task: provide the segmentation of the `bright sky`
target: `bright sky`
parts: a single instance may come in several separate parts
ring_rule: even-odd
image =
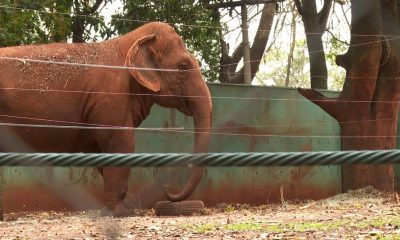
[[[111,4],[107,4],[102,11],[103,16],[105,17],[106,21],[110,21],[111,19],[111,15],[117,12],[123,11],[122,10],[122,4],[120,0],[114,0]]]

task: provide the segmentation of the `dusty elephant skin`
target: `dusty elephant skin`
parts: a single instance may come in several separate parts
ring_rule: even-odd
[[[210,94],[201,74],[197,60],[185,48],[182,40],[169,25],[161,23],[149,23],[127,34],[105,42],[90,44],[51,44],[4,48],[0,49],[0,57],[22,58],[61,62],[83,63],[103,65],[136,67],[131,69],[116,69],[40,63],[25,61],[0,59],[0,122],[12,123],[58,125],[138,127],[148,115],[154,103],[167,108],[175,108],[187,115],[193,116],[195,131],[195,141],[194,152],[206,152],[208,146],[212,107]],[[134,130],[41,128],[33,127],[3,127],[0,142],[0,151],[29,152],[81,152],[130,153],[134,151]],[[126,194],[129,168],[115,168],[107,167],[100,170],[104,178],[105,203],[109,212],[115,215],[122,215],[127,212],[123,200]],[[190,196],[202,177],[203,169],[194,168],[186,185],[180,193],[175,194],[165,191],[166,198],[172,201],[180,201]],[[163,71],[145,70],[150,69],[169,69],[181,71]]]

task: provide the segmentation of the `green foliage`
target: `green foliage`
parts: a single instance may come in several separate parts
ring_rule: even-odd
[[[68,37],[70,36],[72,31],[71,26],[72,19],[69,15],[65,14],[62,15],[58,14],[50,14],[43,12],[36,12],[37,15],[39,15],[40,21],[36,24],[44,26],[46,32],[44,42],[54,42],[67,41]],[[44,0],[40,1],[37,1],[33,4],[29,4],[28,8],[32,9],[36,9],[42,11],[56,12],[67,13],[71,14],[72,5],[72,1],[52,0]],[[18,15],[20,11],[14,14]]]
[[[270,85],[284,87],[287,71],[287,66],[289,50],[284,47],[277,46],[272,48],[269,52],[264,55],[263,63],[266,67],[261,67],[256,76],[257,83],[261,85]],[[309,71],[309,60],[304,39],[296,41],[296,45],[293,57],[290,75],[289,78],[289,87],[293,88],[298,87],[310,88]],[[345,70],[335,64],[336,55],[342,54],[346,51],[347,45],[333,38],[329,38],[329,42],[325,43],[328,50],[326,54],[328,73],[329,90],[341,90],[345,79]]]
[[[263,62],[266,67],[265,69],[261,68],[260,69],[256,76],[257,82],[262,85],[271,85],[283,87],[285,86],[285,82],[287,71],[287,62],[289,53],[289,49],[277,46],[270,49],[268,53],[264,55]],[[306,51],[306,44],[305,40],[298,40],[294,51],[291,69],[289,79],[289,87],[310,87],[309,72],[309,64],[308,55]]]
[[[329,38],[329,41],[325,44],[327,44],[327,49],[329,49],[329,50],[326,54],[326,59],[332,63],[335,63],[336,56],[339,54],[343,54],[346,50],[348,46],[344,43],[340,41],[335,38]]]
[[[26,0],[2,0],[2,6],[7,6],[11,8],[0,8],[0,47],[38,43],[61,42],[71,41],[83,25],[82,39],[87,42],[110,38],[114,35],[127,33],[148,21],[164,21],[174,25],[178,33],[182,36],[190,51],[201,58],[201,63],[206,78],[209,82],[217,79],[218,66],[220,53],[219,34],[220,27],[219,18],[217,13],[204,9],[199,1],[181,0],[153,1],[137,0],[133,1],[123,0],[123,13],[116,14],[111,22],[111,26],[107,26],[103,18],[100,14],[101,7],[93,8],[96,1],[78,0],[40,0],[36,1]],[[104,0],[99,2],[101,6],[114,2],[111,0]],[[33,9],[38,11],[26,10],[20,9]],[[123,20],[115,18],[125,18]],[[89,17],[81,15],[89,15]],[[125,20],[132,19],[133,21]]]
[[[217,230],[219,227],[218,225],[213,223],[208,223],[210,224],[199,224],[195,225],[189,224],[182,225],[181,228],[185,230],[194,232],[197,234],[203,234],[208,232]]]
[[[158,21],[167,22],[174,25],[179,35],[181,35],[189,50],[197,56],[201,56],[201,60],[202,69],[205,69],[203,73],[208,81],[213,81],[217,79],[218,66],[219,62],[220,52],[219,35],[220,26],[219,18],[217,14],[204,8],[199,1],[183,0],[155,0],[151,1],[143,0],[132,0],[134,1],[123,0],[123,13],[117,14],[113,16],[112,25],[115,29],[115,33],[122,34],[129,32],[148,21]],[[132,19],[134,21],[126,21],[115,19],[116,18]]]
[[[40,20],[39,15],[34,12],[30,11],[22,11],[4,8],[0,8],[0,46],[9,46],[16,45],[27,44],[35,42],[46,42],[46,34],[44,30],[40,28],[39,24]],[[10,0],[3,0],[1,5],[5,5],[15,7],[29,7],[31,1],[18,1],[18,2]]]
[[[85,41],[91,41],[95,40],[99,37],[104,37],[107,33],[103,18],[99,17],[98,11],[92,12],[84,9],[88,8],[82,0],[75,2],[71,0],[40,0],[36,1],[26,0],[2,0],[2,6],[8,6],[5,8],[0,8],[0,20],[2,24],[0,26],[0,46],[8,46],[30,44],[35,43],[64,42],[69,40],[73,37],[74,29],[74,22],[82,21],[85,28],[84,37]],[[89,15],[95,17],[89,17],[77,16],[76,13]],[[101,36],[93,35],[93,30],[100,33]],[[103,5],[111,1],[103,0]],[[30,10],[22,10],[24,9],[32,9]]]
[[[219,230],[242,231],[260,231],[272,233],[278,233],[290,231],[297,232],[324,231],[340,231],[343,229],[352,229],[355,231],[359,231],[363,229],[379,228],[383,228],[387,226],[399,226],[400,222],[399,216],[389,216],[385,219],[379,218],[367,219],[359,220],[358,222],[354,223],[347,219],[342,219],[322,221],[321,222],[309,221],[294,222],[271,224],[265,224],[252,221],[253,220],[242,222],[222,224],[215,223],[197,224],[189,224],[183,225],[180,227],[198,234],[203,234],[212,231]],[[394,235],[386,239],[397,239],[398,235]]]
[[[329,80],[329,89],[334,90],[341,90],[343,86],[345,79],[345,70],[340,67],[336,65],[336,57],[337,55],[345,53],[348,47],[349,46],[344,43],[340,41],[339,41],[335,38],[330,38],[328,39],[330,40],[325,43],[327,47],[328,50],[326,54],[326,58],[329,71],[328,77],[329,76],[328,82]]]

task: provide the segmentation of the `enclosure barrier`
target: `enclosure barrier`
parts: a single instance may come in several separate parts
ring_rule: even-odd
[[[400,163],[400,150],[376,150],[372,151],[335,151],[313,152],[274,152],[252,153],[208,153],[200,154],[178,153],[155,153],[117,154],[95,154],[73,153],[0,153],[0,166],[43,166],[74,167],[85,166],[93,167],[106,166],[137,167],[182,167],[186,166],[221,167],[268,166],[290,166],[333,165],[364,164],[393,164]],[[0,175],[0,220],[3,219],[2,195],[4,184]]]
[[[107,166],[136,167],[182,167],[187,166],[220,167],[235,166],[233,167],[254,166],[282,166],[325,165],[371,164],[393,164],[400,163],[400,150],[373,150],[368,151],[334,151],[312,152],[274,152],[252,153],[208,153],[200,154],[178,153],[156,153],[118,154],[95,154],[73,153],[0,153],[0,166],[54,166],[69,167],[90,166],[94,167]]]

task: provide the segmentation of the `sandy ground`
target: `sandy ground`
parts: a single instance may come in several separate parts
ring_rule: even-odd
[[[286,202],[282,204],[252,207],[244,205],[232,205],[222,204],[216,208],[206,209],[201,215],[186,217],[156,217],[153,210],[145,211],[139,216],[124,218],[118,218],[100,217],[99,211],[93,211],[73,213],[59,213],[49,212],[6,214],[6,221],[0,223],[0,239],[7,239],[400,239],[400,205],[398,196],[394,193],[380,193],[370,188],[366,188],[319,201],[311,201],[295,203],[291,202]]]

